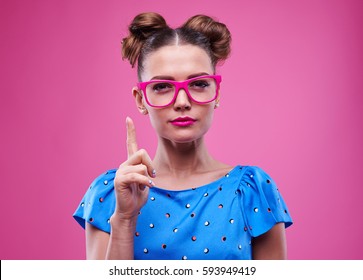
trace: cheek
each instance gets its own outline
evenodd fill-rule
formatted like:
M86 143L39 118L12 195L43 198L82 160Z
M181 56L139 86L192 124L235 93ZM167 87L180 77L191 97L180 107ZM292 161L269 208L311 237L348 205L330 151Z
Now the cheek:
M150 121L151 124L153 128L157 131L161 129L162 127L162 121L165 117L163 115L161 111L157 110L154 109L149 107L148 110L149 113L148 113Z
M212 107L208 109L204 115L205 116L204 119L205 124L208 129L210 129L208 128L212 125L214 114L214 107Z

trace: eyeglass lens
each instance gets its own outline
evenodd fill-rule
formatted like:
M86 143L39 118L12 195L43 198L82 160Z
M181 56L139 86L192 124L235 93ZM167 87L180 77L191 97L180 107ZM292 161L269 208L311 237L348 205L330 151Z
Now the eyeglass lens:
M177 90L176 86L172 82L164 81L158 81L151 83L146 86L146 93L148 100L152 105L157 106L163 106L167 105L172 102ZM212 101L215 97L217 93L217 84L214 78L200 78L202 79L193 80L189 82L187 88L183 89L188 91L192 99L197 102L201 102L206 103Z

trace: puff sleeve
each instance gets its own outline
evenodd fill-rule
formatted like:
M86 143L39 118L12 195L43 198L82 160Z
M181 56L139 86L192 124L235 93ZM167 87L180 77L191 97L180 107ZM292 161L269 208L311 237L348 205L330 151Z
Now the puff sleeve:
M73 215L74 219L85 229L85 223L87 222L91 224L97 228L110 234L110 227L109 220L115 209L114 181L116 169L112 169L107 171L99 176L93 181L88 189L85 194Z
M242 194L241 199L242 210L246 225L245 229L249 231L252 237L256 237L270 230L276 223L284 223L286 228L292 224L292 220L286 204L273 179L259 167L251 166L246 166L240 182L239 187Z

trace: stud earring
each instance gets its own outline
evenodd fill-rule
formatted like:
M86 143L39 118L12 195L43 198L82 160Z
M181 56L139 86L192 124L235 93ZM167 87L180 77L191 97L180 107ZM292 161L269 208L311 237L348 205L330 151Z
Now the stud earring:
M217 102L214 107L216 109L220 106L219 102L218 104Z
M141 108L141 110L142 114L146 115L148 113L146 108Z

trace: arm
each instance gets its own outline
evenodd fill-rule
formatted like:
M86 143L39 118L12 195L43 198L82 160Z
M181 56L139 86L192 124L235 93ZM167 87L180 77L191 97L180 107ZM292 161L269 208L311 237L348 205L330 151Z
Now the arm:
M128 160L121 164L115 175L114 186L116 201L115 210L110 219L111 230L109 234L98 229L86 222L86 241L87 259L134 259L134 236L138 214L141 208L147 201L149 189L153 184L149 177L155 177L155 173L152 166L152 162L147 152L142 149L137 151L135 128L131 119L127 119L127 142Z
M86 223L86 259L134 259L134 244L133 240L135 229L136 221L115 221L115 219L111 218L111 234L109 234L101 230L100 230L88 223Z
M278 223L272 228L267 232L262 235L257 237L252 240L253 259L258 260L266 260L271 259L269 260L287 259L287 252L286 243L285 228L284 223Z
M96 259L105 259L106 257L107 248L110 236L109 234L105 232L98 229L92 225L88 223L86 223L86 258L89 259L95 260Z

